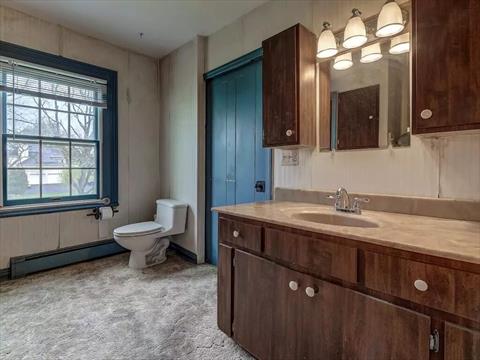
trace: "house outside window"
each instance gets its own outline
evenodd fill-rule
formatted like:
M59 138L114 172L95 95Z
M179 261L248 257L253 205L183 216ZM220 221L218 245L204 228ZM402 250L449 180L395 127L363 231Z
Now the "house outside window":
M61 63L61 68L49 66L12 57L5 56L0 52L0 95L2 135L2 165L3 209L20 205L49 204L91 200L113 205L117 204L116 143L116 73L108 70L43 53L47 57L48 63ZM99 77L84 74L89 73L109 76ZM70 62L72 71L65 70ZM113 87L107 80L115 82Z

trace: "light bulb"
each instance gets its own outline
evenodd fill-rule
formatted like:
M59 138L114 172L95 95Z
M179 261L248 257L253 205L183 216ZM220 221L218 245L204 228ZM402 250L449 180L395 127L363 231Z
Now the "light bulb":
M376 43L369 46L367 46L361 49L361 55L360 62L363 63L369 63L374 62L380 60L383 56L381 52L380 45L379 43Z
M317 58L327 58L336 55L338 52L335 36L334 35L330 28L332 26L328 22L324 22L323 25L324 28L321 33L318 40L317 49Z
M378 37L387 37L392 36L402 31L405 27L404 23L401 9L397 3L393 0L388 0L383 6L378 17L377 22L377 29L375 35Z
M398 36L392 39L389 51L390 54L400 54L405 53L410 51L410 44L409 33L405 33L403 34Z
M353 66L352 55L350 52L336 57L334 61L333 68L336 70L345 70Z
M364 44L367 40L365 25L360 17L361 13L357 8L352 10L353 15L348 21L344 33L344 39L342 45L345 48L349 49L358 47Z

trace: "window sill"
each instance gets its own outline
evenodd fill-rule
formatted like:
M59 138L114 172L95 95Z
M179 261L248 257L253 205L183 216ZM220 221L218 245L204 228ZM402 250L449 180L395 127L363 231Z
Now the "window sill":
M35 204L25 205L20 205L0 207L0 218L14 217L19 216L24 216L42 214L80 210L98 208L96 207L104 206L104 202L100 200L85 200L81 201L74 201L54 203ZM117 206L119 204L110 204L113 206Z

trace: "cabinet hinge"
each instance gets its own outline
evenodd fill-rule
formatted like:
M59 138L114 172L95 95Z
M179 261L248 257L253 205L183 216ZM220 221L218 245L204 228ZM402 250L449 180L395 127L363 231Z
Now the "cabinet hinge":
M235 255L232 260L232 266L235 267L236 265L236 260Z
M437 352L439 352L440 342L440 338L439 333L437 329L435 329L432 334L429 335L429 347L430 351Z

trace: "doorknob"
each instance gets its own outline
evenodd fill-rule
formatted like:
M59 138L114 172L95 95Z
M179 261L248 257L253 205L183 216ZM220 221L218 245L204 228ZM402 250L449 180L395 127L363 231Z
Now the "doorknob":
M265 181L256 181L255 186L255 191L258 192L265 192Z

